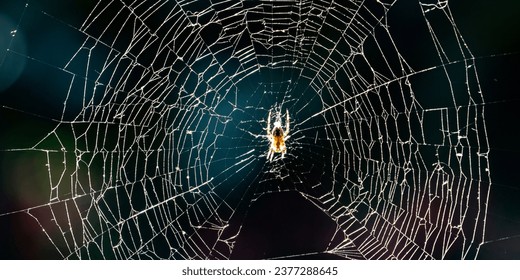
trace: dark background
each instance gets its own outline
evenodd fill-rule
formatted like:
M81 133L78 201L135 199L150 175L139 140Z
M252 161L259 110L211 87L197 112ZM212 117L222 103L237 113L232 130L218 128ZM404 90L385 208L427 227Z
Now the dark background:
M18 24L24 9L17 1L2 1L0 7L0 60L8 47L26 55L4 61L0 66L1 81L0 90L0 171L1 179L0 193L0 257L10 259L61 258L35 220L22 212L10 213L19 209L26 209L46 203L49 187L40 183L46 179L47 170L39 168L46 160L41 153L23 152L12 150L17 147L27 147L42 139L54 128L62 113L63 102L70 80L59 68L64 58L71 57L83 40L74 27L79 27L94 5L86 1L30 1L31 8L25 10L19 31L25 42L17 41L19 45L8 45L10 33ZM475 57L485 102L485 117L490 149L491 190L486 225L485 244L480 247L479 259L520 259L520 98L518 88L520 68L520 4L514 0L490 1L449 1L457 26ZM252 204L243 223L243 228L232 257L253 259L297 255L301 253L322 251L335 229L335 224L309 202L294 192L283 192L263 196ZM331 255L311 254L299 258L335 258ZM406 7L396 6L400 13L406 18ZM43 15L41 11L52 15L52 20ZM410 34L410 43L416 39Z

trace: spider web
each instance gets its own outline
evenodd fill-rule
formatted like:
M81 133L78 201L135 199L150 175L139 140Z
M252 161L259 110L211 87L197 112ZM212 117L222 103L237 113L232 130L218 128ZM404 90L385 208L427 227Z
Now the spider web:
M483 243L490 187L489 152L482 93L475 58L458 28L448 1L238 1L98 1L92 4L77 4L84 13L80 20L59 13L41 3L11 4L14 16L12 34L0 60L3 68L18 59L38 77L31 86L54 84L42 90L50 95L44 106L20 107L3 100L3 114L22 114L39 124L27 141L2 142L4 168L11 178L33 172L34 180L10 182L20 192L35 194L18 204L3 204L1 217L29 217L58 258L157 259L302 258L383 259L413 259L476 258ZM271 163L266 158L269 145L266 128L268 111L289 112L291 123L285 158L277 154ZM46 52L29 44L38 21L51 25ZM286 229L294 245L280 249L283 240L274 241ZM16 201L21 195L12 192L6 199ZM318 221L322 224L313 228L308 221Z

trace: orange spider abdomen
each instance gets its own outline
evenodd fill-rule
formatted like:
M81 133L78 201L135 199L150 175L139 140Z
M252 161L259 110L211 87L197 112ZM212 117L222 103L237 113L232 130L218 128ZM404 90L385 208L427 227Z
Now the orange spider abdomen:
M281 147L283 139L282 137L275 137L274 140L276 151L277 152L281 152Z

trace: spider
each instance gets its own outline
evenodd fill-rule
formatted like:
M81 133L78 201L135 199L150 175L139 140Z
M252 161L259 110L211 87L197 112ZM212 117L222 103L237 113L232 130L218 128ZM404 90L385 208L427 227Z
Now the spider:
M271 131L271 110L269 110L267 125L267 137L270 142L269 152L268 150L267 159L272 162L275 153L281 153L281 156L283 159L286 152L286 146L285 142L289 137L289 127L290 121L289 117L288 110L286 110L286 120L285 127L286 125L285 132L282 127L281 116L279 112L278 115L275 122L274 121L274 126Z

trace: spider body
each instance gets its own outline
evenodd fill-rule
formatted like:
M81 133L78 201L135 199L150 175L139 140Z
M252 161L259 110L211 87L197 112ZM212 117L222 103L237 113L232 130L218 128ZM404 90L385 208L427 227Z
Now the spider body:
M283 129L281 119L281 115L279 112L274 123L273 128L271 128L271 109L268 114L267 129L267 138L269 139L270 145L269 150L267 155L267 159L272 162L275 153L281 153L283 159L287 150L285 142L289 137L289 129L290 121L289 117L288 110L286 110L286 115L285 130Z

